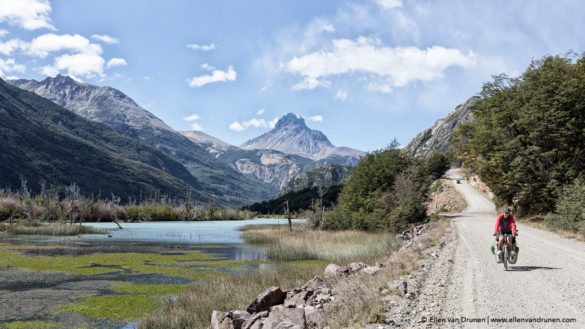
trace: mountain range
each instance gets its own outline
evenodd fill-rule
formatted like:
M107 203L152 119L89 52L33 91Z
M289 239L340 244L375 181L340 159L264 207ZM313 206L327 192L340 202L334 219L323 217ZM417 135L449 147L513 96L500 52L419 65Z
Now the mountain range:
M258 137L244 143L239 147L226 143L216 138L199 131L182 132L182 134L212 154L218 159L230 165L241 173L254 176L282 191L290 181L302 173L330 165L355 166L364 152L344 147L335 147L322 132L310 129L302 118L290 112L278 120L274 128L266 133Z
M30 189L37 192L42 184L47 187L59 185L66 186L75 183L85 194L106 197L116 196L126 199L143 197L151 197L162 194L177 198L185 198L187 194L192 195L194 200L204 203L212 203L211 195L206 192L199 181L188 172L180 163L156 149L121 135L103 124L89 121L36 94L17 88L0 79L0 152L0 187L19 188L24 180Z
M106 126L127 144L134 143L138 149L143 148L162 158L157 160L147 159L141 162L164 171L190 188L203 198L215 204L240 205L273 197L292 179L304 172L330 164L355 165L364 152L352 149L333 146L323 133L308 128L303 119L291 113L280 119L274 129L259 137L245 143L239 148L201 132L176 132L158 118L141 107L129 97L120 91L110 87L101 87L79 82L67 76L58 75L41 81L31 80L10 80L11 84L49 100L60 107L101 127ZM120 156L133 153L125 150ZM89 129L88 134L94 134L93 129ZM0 186L5 183L0 179Z

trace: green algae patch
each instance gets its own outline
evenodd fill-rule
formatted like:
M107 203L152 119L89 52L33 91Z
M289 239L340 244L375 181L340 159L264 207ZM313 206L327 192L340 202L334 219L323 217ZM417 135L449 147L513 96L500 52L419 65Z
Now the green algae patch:
M182 290L189 286L189 284L134 284L126 282L117 282L113 285L112 290L118 293L129 294L135 294L158 295L174 295L178 294Z
M57 312L62 313L67 313L72 312L81 314L89 318L96 319L109 319L122 322L125 321L137 320L147 314L151 314L159 305L160 301L160 296L140 295L114 295L112 296L98 296L90 297L81 303L69 305L58 309Z
M240 266L243 262L237 262L223 261L219 256L199 251L191 251L181 254L135 253L98 253L74 256L45 256L27 255L16 250L8 250L0 247L0 268L12 267L40 271L55 271L83 275L92 275L110 273L126 270L150 274L170 275L187 277L197 280L203 280L209 278L210 269L216 269L223 266L230 267ZM200 261L202 266L198 268L186 266L190 264L199 264Z
M295 261L287 262L288 265L300 268L315 268L315 267L319 268L327 266L330 262L325 260L302 260L300 261Z
M54 322L38 321L16 321L0 324L0 328L5 329L44 329L59 328L63 328L62 324Z
M65 306L55 310L59 313L67 313L74 312L93 319L104 319L116 321L132 321L154 312L160 306L160 302L165 296L176 295L182 290L187 288L189 284L134 284L120 281L113 284L111 289L120 295L91 296L79 303Z

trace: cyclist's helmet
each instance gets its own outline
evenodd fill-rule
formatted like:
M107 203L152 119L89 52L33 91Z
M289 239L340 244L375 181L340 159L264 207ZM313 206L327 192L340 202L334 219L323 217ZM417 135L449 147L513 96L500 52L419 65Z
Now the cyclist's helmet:
M511 209L510 207L506 207L505 209L504 207L504 212L505 214L509 214L511 213Z

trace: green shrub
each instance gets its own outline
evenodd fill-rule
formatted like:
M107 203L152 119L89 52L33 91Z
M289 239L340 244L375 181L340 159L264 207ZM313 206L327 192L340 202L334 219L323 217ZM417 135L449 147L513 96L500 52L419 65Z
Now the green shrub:
M564 187L557 202L555 211L547 215L545 219L545 222L547 226L553 229L559 229L574 232L578 232L585 236L585 181L578 179L571 185Z

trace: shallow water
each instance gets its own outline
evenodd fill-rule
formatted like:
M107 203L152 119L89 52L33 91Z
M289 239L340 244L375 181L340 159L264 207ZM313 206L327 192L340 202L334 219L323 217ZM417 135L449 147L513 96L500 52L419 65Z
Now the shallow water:
M8 237L3 240L19 247L44 246L40 248L19 248L18 255L25 257L57 257L56 260L73 256L85 256L93 254L124 253L134 253L160 255L174 255L197 251L218 256L221 261L226 260L226 267L207 268L206 260L184 262L162 262L150 265L161 268L193 269L195 274L198 269L205 269L219 273L239 274L250 271L262 271L271 269L272 264L266 260L266 249L259 246L246 245L242 238L240 228L246 225L277 224L287 225L288 221L284 219L257 219L253 220L200 222L159 222L121 223L123 229L119 229L115 223L84 223L84 225L105 229L109 233L96 235L85 235L69 237L33 236L20 236ZM193 281L192 278L163 273L142 273L140 269L124 269L118 264L101 263L90 265L94 267L121 268L120 272L90 275L41 271L33 269L4 268L0 270L0 298L10 298L15 305L15 309L21 309L17 315L0 311L0 322L36 319L56 321L68 326L72 324L70 317L77 317L79 321L86 321L101 328L120 328L129 329L136 328L136 321L122 322L110 319L90 319L76 313L52 314L44 304L66 305L72 303L66 299L72 296L113 296L120 293L112 293L114 283L121 282L132 284L186 284ZM53 302L41 300L36 296L34 303L18 294L30 294L39 289L61 291L64 286L68 292L58 303L54 303L54 295L49 296ZM244 264L232 267L230 261L255 261L259 263ZM42 314L35 313L35 307L47 310ZM88 292L89 287L96 287L98 282L100 289ZM75 285L79 291L71 290L70 285Z
M168 243L203 244L240 244L244 242L241 236L240 228L247 225L278 224L288 224L287 219L252 219L250 220L216 221L192 221L188 222L182 221L156 222L126 223L121 223L123 229L119 229L115 223L86 223L85 225L108 230L109 235L81 235L80 240L100 240L145 242Z
M240 230L243 226L250 225L277 224L286 226L289 222L285 219L252 219L248 220L218 221L174 221L130 223L121 223L123 229L119 229L117 225L111 222L93 223L84 223L84 225L106 230L108 234L84 234L77 236L54 236L22 235L9 237L4 239L13 243L64 243L69 242L82 243L121 242L175 244L214 244L231 245L244 243ZM302 223L304 220L293 220L293 223Z

